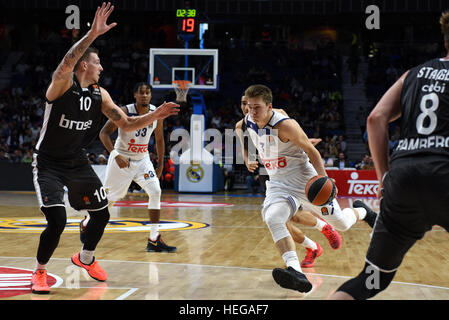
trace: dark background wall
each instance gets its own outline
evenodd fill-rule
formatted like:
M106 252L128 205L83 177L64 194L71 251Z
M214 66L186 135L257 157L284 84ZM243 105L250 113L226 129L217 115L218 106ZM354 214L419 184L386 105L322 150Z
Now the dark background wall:
M4 163L0 163L0 171L1 175L0 180L0 190L19 191L34 191L32 172L32 168L30 164Z

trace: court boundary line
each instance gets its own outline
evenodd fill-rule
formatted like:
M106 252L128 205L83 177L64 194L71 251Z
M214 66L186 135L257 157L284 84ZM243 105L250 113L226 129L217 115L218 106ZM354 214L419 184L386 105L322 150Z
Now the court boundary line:
M134 293L139 290L139 288L121 287L109 287L109 286L104 289L127 290L127 291L118 297L113 300L123 300L125 299ZM51 286L51 288L66 289L73 289L66 286L67 285L61 286L66 281L62 277L53 273L46 273L56 279L55 284ZM15 268L22 269L28 271L33 271L32 269L19 267L15 267L0 265L0 267L9 268ZM88 289L97 288L96 286L80 286L76 289ZM17 258L30 259L26 257L8 257L0 256L0 258L10 258L19 259ZM0 290L21 290L16 288L3 288ZM54 259L59 259L66 260L61 258L51 258ZM29 289L31 292L31 287Z
M124 260L118 260L100 259L97 261L101 261L117 263L127 263L148 264L152 263L156 264L165 265L177 265L184 266L205 267L216 268L233 269L237 269L255 271L259 271L272 272L272 269L266 269L245 267L231 266L206 265L198 264L181 263L163 262L142 261ZM427 284L422 284L405 282L397 281L393 281L390 283L415 286L446 290L449 290L449 287L438 286ZM325 277L348 278L348 279L353 278L352 276L336 275L315 273L309 272L304 272L305 274L321 276ZM35 257L12 257L0 256L0 258L13 259L35 259ZM69 258L50 258L53 260L69 260ZM129 289L135 289L134 287Z
M139 288L130 288L129 290L115 299L116 300L123 300L125 299L139 290Z

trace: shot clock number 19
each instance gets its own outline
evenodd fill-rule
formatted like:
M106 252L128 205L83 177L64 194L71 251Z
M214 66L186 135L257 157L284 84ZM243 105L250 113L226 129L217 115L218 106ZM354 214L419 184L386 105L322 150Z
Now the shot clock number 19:
M195 19L193 18L188 18L186 19L182 19L182 24L181 31L184 32L190 33L195 31Z

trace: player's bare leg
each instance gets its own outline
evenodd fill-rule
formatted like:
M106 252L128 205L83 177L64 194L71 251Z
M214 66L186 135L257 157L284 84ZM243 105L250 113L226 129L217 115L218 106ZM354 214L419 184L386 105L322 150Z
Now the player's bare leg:
M306 256L299 266L304 267L313 267L315 263L315 259L321 255L323 251L320 245L316 242L307 237L300 229L295 226L289 221L286 225L294 241L295 242L305 247L306 251Z
M295 290L302 292L308 292L312 289L312 285L303 273L300 265L296 251L295 243L287 228L286 224L289 219L291 212L291 205L287 202L279 202L268 205L262 210L263 218L269 229L272 235L273 240L282 257L287 268L275 268L272 273L273 277L277 284L284 288Z

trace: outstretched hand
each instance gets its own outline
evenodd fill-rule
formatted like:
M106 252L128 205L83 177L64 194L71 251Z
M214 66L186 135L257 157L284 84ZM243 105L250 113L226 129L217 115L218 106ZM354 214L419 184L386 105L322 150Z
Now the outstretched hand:
M320 138L309 138L309 141L313 144L311 145L315 146L323 140Z
M177 104L173 102L165 102L164 100L164 103L156 109L153 113L157 118L158 119L163 119L173 115L177 115L178 114L180 110L180 106Z
M107 32L118 24L114 22L108 25L107 20L110 15L114 9L114 7L109 1L107 4L103 2L101 7L97 7L97 9L90 31L95 37L97 37Z

